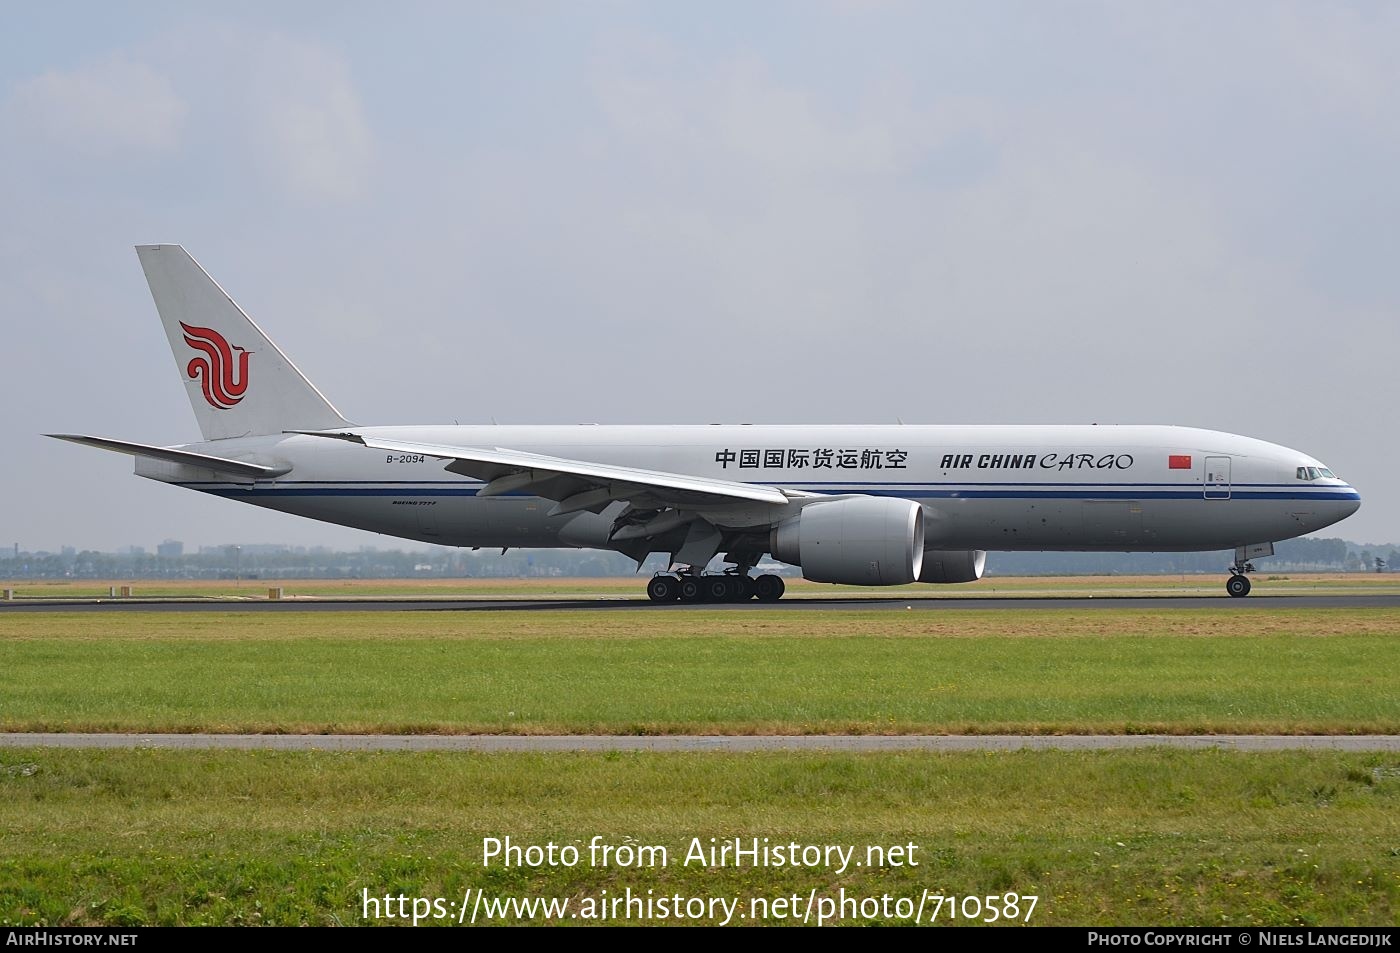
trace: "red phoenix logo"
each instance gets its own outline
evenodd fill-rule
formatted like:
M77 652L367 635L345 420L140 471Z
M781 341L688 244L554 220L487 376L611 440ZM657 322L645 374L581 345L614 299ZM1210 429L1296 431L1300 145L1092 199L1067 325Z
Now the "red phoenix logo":
M240 347L231 347L221 334L213 329L191 326L181 322L185 343L203 354L192 359L187 366L187 377L199 380L206 400L214 409L230 409L242 400L248 385L248 367L250 352ZM238 354L237 368L233 365L235 350Z

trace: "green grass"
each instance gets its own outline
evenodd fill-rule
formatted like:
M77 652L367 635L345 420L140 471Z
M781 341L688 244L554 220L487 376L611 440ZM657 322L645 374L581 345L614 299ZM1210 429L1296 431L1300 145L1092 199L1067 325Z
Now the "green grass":
M1281 610L1240 614L1181 610L1032 611L908 613L887 610L644 613L628 616L591 612L239 615L95 614L0 616L0 730L49 730L576 733L997 733L1396 733L1400 723L1400 613L1387 609Z
M1400 914L1400 767L1394 754L1289 753L1245 754L1216 751L1028 752L989 754L465 754L113 751L0 749L0 924L361 923L362 893L457 897L468 887L496 895L586 897L625 890L705 896L851 895L1036 894L1034 924L1274 924L1393 925ZM919 867L824 869L703 868L679 864L689 838L738 837L856 846L914 843ZM671 864L648 870L577 866L528 870L482 866L482 838L508 836L520 844L630 843L668 846Z

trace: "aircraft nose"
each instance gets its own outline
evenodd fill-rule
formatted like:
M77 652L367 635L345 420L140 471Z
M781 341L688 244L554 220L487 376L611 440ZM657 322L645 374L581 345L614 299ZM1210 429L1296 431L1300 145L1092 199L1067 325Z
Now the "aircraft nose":
M1361 496L1350 484L1341 484L1331 493L1325 505L1325 510L1331 523L1339 522L1358 511L1361 505Z
M1352 514L1359 510L1361 503L1361 498L1359 492L1354 489L1351 485L1347 484L1344 489L1352 498L1344 500L1342 504L1343 518Z
M1308 527L1310 532L1340 522L1359 510L1361 503L1360 493L1350 485L1339 481L1322 491L1313 501L1311 514L1294 513L1294 517Z

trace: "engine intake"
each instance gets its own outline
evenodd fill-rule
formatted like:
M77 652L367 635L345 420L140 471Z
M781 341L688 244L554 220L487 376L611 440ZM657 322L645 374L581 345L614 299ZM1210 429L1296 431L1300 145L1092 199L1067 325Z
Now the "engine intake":
M802 567L803 577L811 581L855 585L902 585L920 578L924 556L923 511L919 504L908 500L871 497L853 497L806 505L797 516L779 524L770 531L770 552L779 560Z

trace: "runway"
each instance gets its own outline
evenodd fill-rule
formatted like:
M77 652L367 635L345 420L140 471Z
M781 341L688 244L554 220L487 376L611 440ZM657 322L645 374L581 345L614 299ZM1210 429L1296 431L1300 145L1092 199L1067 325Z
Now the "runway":
M884 752L895 751L962 752L1030 750L1086 751L1153 748L1216 749L1249 752L1311 750L1400 752L1400 735L1319 736L1249 735L1190 736L1186 735L972 735L696 736L573 735L563 736L476 735L338 735L160 734L0 733L0 747L127 748L329 751L449 751L491 753L522 752L777 752L781 751Z
M1218 596L1086 596L1072 595L1048 597L873 597L789 599L774 603L712 604L656 604L639 598L563 599L532 600L508 598L480 598L464 600L398 598L375 599L197 600L141 599L59 600L0 602L0 618L9 613L58 612L373 612L452 612L573 610L638 612L870 610L955 611L1142 609L1204 609L1245 613L1262 609L1379 608L1400 609L1400 593L1319 595L1255 595L1245 598L1231 598L1222 593Z

